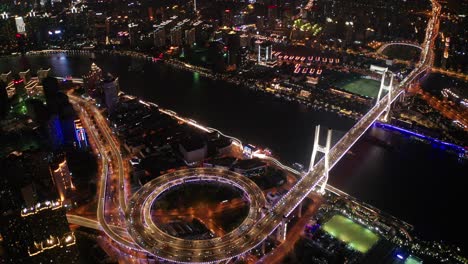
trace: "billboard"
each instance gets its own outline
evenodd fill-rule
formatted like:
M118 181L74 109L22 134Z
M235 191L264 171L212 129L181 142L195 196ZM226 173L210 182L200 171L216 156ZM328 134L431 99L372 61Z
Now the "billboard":
M22 17L15 17L15 21L16 25L17 33L21 34L26 33L26 29L25 26L26 26Z

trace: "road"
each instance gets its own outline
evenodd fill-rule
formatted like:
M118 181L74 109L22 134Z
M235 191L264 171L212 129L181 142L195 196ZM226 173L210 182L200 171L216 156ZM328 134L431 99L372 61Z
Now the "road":
M464 81L468 81L468 74L465 74L461 72L456 72L440 68L432 68L432 72L439 73L452 77L457 78Z
M109 168L113 165L114 160L117 160L117 166L119 166L119 201L122 208L126 207L124 187L123 181L125 177L122 158L119 150L116 146L113 137L109 132L110 130L104 118L97 108L90 102L68 92L70 102L80 109L79 113L80 117L90 136L95 144L94 148L99 154L100 160L100 176L97 212L97 219L103 232L107 235L114 241L118 242L123 247L140 251L141 249L135 245L131 239L127 236L122 235L122 232L117 231L108 224L106 212L106 203L107 199L112 200L107 193L108 185L108 180L112 175ZM96 127L94 127L91 115L96 122ZM113 159L108 154L110 149Z

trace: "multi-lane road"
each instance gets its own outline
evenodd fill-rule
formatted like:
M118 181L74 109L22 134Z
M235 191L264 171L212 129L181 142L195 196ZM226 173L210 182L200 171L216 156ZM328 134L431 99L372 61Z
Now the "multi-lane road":
M93 103L82 98L68 93L70 100L79 110L79 115L85 126L95 145L94 146L100 157L100 168L101 166L97 212L97 219L102 230L113 240L123 246L131 249L140 250L133 242L129 236L122 235L121 231L111 227L108 223L106 211L106 205L112 198L108 191L109 179L112 175L110 172L110 167L116 167L119 172L118 179L119 185L118 190L120 207L124 208L126 207L124 187L125 189L125 179L123 163L120 151L115 144L115 141L105 120L102 115ZM93 120L95 120L95 126Z

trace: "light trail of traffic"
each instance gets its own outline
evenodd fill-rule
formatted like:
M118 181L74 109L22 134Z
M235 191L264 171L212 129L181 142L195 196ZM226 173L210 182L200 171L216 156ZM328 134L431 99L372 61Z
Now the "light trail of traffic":
M79 107L82 121L87 127L88 132L93 138L96 145L96 151L100 154L101 166L101 171L99 191L97 211L97 219L101 227L103 232L113 240L125 247L139 251L140 249L134 244L132 240L125 237L118 233L107 223L105 214L105 206L107 197L106 192L108 181L108 177L110 176L109 169L108 157L104 146L92 125L91 119L88 113L87 107L94 107L90 103L83 99L74 95L68 94L71 103ZM109 143L113 141L112 140L107 133L103 133ZM101 115L97 110L93 112L95 118ZM102 123L97 122L98 126L102 132Z

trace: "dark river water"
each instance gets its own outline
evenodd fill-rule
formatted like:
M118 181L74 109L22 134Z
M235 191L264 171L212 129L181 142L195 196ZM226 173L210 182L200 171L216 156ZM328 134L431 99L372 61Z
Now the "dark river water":
M288 165L298 161L307 166L311 151L315 124L334 129L334 143L353 125L355 121L329 113L314 111L296 103L284 101L272 96L220 81L214 81L200 77L198 74L173 69L163 64L152 64L121 56L106 56L96 55L96 62L102 69L119 77L121 90L129 94L136 95L195 120L204 125L216 128L240 139L244 142L270 148L275 156ZM429 144L418 141L399 133L372 127L331 172L330 183L355 197L414 225L417 233L424 238L448 241L460 245L466 250L465 236L467 232L465 218L460 215L464 213L466 197L464 193L468 166L468 161L460 161L456 155ZM51 67L54 76L72 75L78 77L90 70L91 59L84 56L67 57L64 53L45 56L21 57L12 57L0 59L0 72L24 70L30 68L34 73L37 69ZM128 71L130 65L141 65L145 71L140 73ZM431 90L437 89L432 82Z

